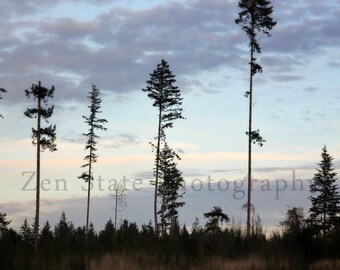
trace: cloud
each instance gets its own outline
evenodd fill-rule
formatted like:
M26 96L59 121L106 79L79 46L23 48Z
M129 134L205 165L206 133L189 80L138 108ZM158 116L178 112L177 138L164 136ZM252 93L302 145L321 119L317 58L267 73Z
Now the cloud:
M177 153L181 154L185 154L185 150L181 149L183 148L178 148L177 151Z
M316 91L320 89L317 87L308 87L304 89L304 91L312 93L316 92Z
M130 134L118 134L118 135L113 137L107 138L108 137L103 137L103 142L100 143L103 145L107 148L121 148L121 147L134 145L142 143L142 142L137 136Z
M138 172L134 174L134 177L140 179L145 179L149 180L154 178L154 175L152 170L148 171L144 171Z
M17 93L30 86L32 82L39 80L49 84L54 84L59 91L58 99L76 98L94 82L101 89L118 93L140 90L147 79L149 73L154 69L162 57L168 59L175 75L182 76L194 73L203 69L209 69L232 62L238 63L239 55L235 53L236 48L229 42L225 30L233 28L225 25L221 22L229 19L232 23L231 10L236 8L229 1L195 1L184 4L176 3L164 4L142 10L135 10L127 8L114 8L110 11L97 15L96 20L81 20L74 18L65 18L51 17L46 20L42 17L38 17L35 21L28 23L23 19L12 24L7 24L3 36L10 37L7 41L7 50L1 52L0 56L3 60L0 64L0 69L7 71L0 76L3 86ZM19 93L8 97L13 101L23 100ZM20 31L20 39L15 38ZM27 12L39 12L35 9ZM224 50L229 46L230 50Z
M273 79L280 82L284 82L299 81L304 79L303 77L298 75L293 75L284 74L280 75L272 76Z
M284 70L286 72L294 71L296 68L305 64L301 57L299 58L288 55L283 55L277 54L273 55L269 53L262 56L260 61L262 65L268 68L275 69L275 71L280 71Z
M169 61L172 71L183 83L183 91L188 91L197 87L197 80L186 80L187 77L224 67L243 70L247 63L246 36L234 21L238 11L236 3L232 1L215 0L209 1L194 1L167 2L142 8L118 7L113 3L108 9L98 8L93 17L63 17L52 15L49 18L42 16L45 7L52 11L64 4L79 4L78 0L48 1L35 0L23 3L17 0L6 1L0 11L13 19L2 23L2 34L0 58L1 85L15 93L7 95L10 101L24 101L22 91L39 80L48 85L55 85L58 92L56 99L67 100L72 99L81 100L93 82L101 89L121 95L133 91L138 91L144 86L149 74L163 57ZM286 74L294 71L310 60L308 54L312 52L322 54L324 48L332 48L339 43L340 35L336 25L340 24L340 10L331 0L324 3L306 5L300 1L284 5L279 1L273 1L274 11L273 16L279 21L270 38L261 39L264 48L261 62L265 68L269 66L274 74L273 78L280 81L290 81L303 79L295 74ZM97 5L109 3L105 0L99 2L88 0L85 5ZM327 16L315 10L328 11ZM205 87L201 87L199 91L207 91ZM34 21L27 15L34 16ZM28 16L18 16L23 13Z
M322 53L322 47L334 47L340 36L339 31L335 31L335 26L340 22L339 15L340 9L336 2L337 1L325 1L322 3L315 3L306 5L305 1L297 1L288 5L276 0L277 1L273 1L274 11L274 15L278 22L277 26L273 29L273 34L269 41L266 43L267 49L276 51L282 53L295 53L308 54L312 52Z

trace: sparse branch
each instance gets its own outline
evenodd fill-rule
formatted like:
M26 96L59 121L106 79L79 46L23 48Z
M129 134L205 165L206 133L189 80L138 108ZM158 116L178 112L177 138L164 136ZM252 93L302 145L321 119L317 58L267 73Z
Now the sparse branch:
M98 155L94 153L96 153L97 149L96 147L97 143L97 139L100 138L96 133L99 129L104 131L108 129L104 125L108 121L102 118L98 118L98 114L103 113L100 111L102 99L100 97L100 91L93 83L92 88L87 97L90 101L88 107L90 110L89 116L82 116L88 126L88 132L82 134L88 139L85 146L85 150L89 153L85 156L84 161L87 162L80 167L87 168L87 171L82 173L78 178L84 180L88 185L87 203L86 226L86 240L88 239L89 225L90 197L90 190L91 182L94 178L93 177L93 164L97 162Z
M114 211L114 222L115 232L117 229L117 217L119 212L123 212L126 208L127 206L125 190L125 188L121 183L119 184L118 184L114 190L114 194L112 194L112 196L114 200L114 206L115 204Z
M56 125L51 125L47 127L42 127L41 122L42 118L48 124L48 119L52 116L54 109L53 105L48 108L48 100L54 97L54 89L53 85L50 89L42 86L40 80L37 84L32 84L31 88L25 90L25 93L28 98L33 98L33 100L37 102L37 106L32 108L27 108L24 113L25 116L29 118L37 118L37 127L32 129L32 144L36 146L37 152L37 158L36 181L36 208L34 228L34 242L35 252L38 253L39 220L40 206L40 152L47 149L52 152L57 150L55 141L56 139ZM42 106L45 105L46 107Z
M3 97L2 98L2 93L6 93L8 91L6 89L2 88L0 88L0 101ZM3 117L0 113L0 118L4 118Z
M251 196L251 187L252 145L253 144L258 143L261 147L265 141L259 134L259 130L255 131L252 128L252 118L253 96L253 77L257 74L263 73L262 66L256 62L255 53L261 54L261 48L257 36L258 34L270 36L270 31L277 23L270 17L273 11L273 8L268 0L240 0L238 5L241 10L238 17L235 21L235 23L240 25L243 31L245 32L249 39L250 60L249 65L250 65L249 76L249 90L245 92L244 96L249 99L249 113L248 130L246 133L248 137L248 182L247 205L247 235L250 236L250 218Z
M259 130L255 130L257 131L252 131L250 134L250 137L253 144L257 144L256 143L261 147L262 147L264 142L265 142L267 141L263 139L259 132ZM246 131L246 135L249 136L249 133L247 132Z
M207 232L213 232L220 231L222 226L225 221L225 223L229 222L230 219L228 215L224 213L221 207L215 206L214 206L212 210L209 212L204 213L204 217L209 219L206 225L205 226Z

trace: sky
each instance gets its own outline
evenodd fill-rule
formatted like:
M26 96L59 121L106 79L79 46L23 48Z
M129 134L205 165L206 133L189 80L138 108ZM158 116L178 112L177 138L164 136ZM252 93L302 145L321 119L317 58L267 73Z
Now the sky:
M42 152L42 170L41 221L57 222L62 211L78 226L85 224L86 196L83 182L76 177L82 174L85 140L82 134L87 128L81 116L89 114L87 96L93 83L101 89L103 118L108 120L107 131L99 133L98 162L94 166L94 185L92 191L91 220L99 230L113 214L112 188L116 182L124 180L127 186L127 209L119 216L141 224L152 220L152 188L149 183L152 178L154 155L149 143L154 140L157 130L157 111L143 91L150 74L163 59L168 62L182 94L185 120L177 120L171 130L167 130L168 143L182 157L178 163L186 182L185 205L180 211L180 221L190 227L197 216L204 225L203 213L218 205L239 224L245 224L245 182L247 167L247 141L248 101L243 94L248 89L249 57L247 37L234 21L238 14L237 1L221 0L136 1L132 0L60 0L56 1L28 0L2 0L0 6L0 86L8 91L0 102L1 149L0 156L0 212L7 213L13 227L18 228L25 218L32 222L35 203L34 178L36 150L31 143L31 129L37 123L23 115L24 109L35 104L25 96L24 91L40 80L45 87L55 86L55 97L49 102L56 107L50 123L57 125L57 152ZM258 181L254 185L253 202L265 228L276 228L289 206L303 206L308 213L309 182L315 172L324 144L333 158L336 171L340 169L340 145L338 138L340 131L340 80L339 76L340 66L340 2L336 0L315 1L311 0L285 1L273 0L273 16L277 24L269 37L260 36L262 54L257 57L264 71L254 79L254 95L253 128L259 129L266 142L262 148L253 146L253 177Z

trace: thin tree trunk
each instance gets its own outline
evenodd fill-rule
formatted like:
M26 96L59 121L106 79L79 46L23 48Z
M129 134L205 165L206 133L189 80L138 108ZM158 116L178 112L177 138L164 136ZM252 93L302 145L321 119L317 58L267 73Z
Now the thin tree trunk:
M158 237L159 233L158 223L157 208L157 200L158 190L159 170L159 163L160 149L161 129L161 122L162 114L161 107L160 105L159 112L158 132L157 140L156 159L156 165L155 182L154 201L154 219L155 233Z
M90 154L89 167L89 171L88 188L87 206L86 227L85 231L86 235L86 245L88 241L88 234L89 220L90 202L90 191L92 175L92 149L90 149Z
M34 235L35 233L34 245L35 253L37 254L38 253L38 249L39 229L39 222L40 202L40 140L41 114L40 116L41 110L41 99L42 98L38 97L38 103L37 124L37 158L36 171L37 169L36 176L36 211L35 216ZM41 86L40 80L38 84L38 85L39 89Z
M114 223L115 229L115 233L116 235L117 227L117 212L118 196L118 187L115 191L115 197L116 195L115 200L115 219Z
M323 205L324 209L323 210L323 223L322 221L323 225L323 242L324 250L325 252L326 242L326 215L325 211L326 207L326 203L324 201Z
M250 234L251 220L251 196L252 182L251 169L252 155L251 157L252 151L252 136L251 138L252 132L252 110L253 88L253 76L252 72L253 66L253 58L254 50L253 43L251 40L251 46L250 51L251 49L250 58L250 74L249 95L249 116L248 137L248 174L247 205L247 236L251 235ZM254 31L254 29L251 30Z
M164 195L163 193L162 200L162 211L161 215L162 231L162 236L164 236L166 232L166 226L164 217L165 213L165 200Z

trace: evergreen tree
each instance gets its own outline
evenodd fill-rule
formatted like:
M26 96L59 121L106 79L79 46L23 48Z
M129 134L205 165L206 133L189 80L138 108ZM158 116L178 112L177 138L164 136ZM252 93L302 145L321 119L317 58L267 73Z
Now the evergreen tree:
M87 171L82 174L79 178L84 180L88 185L86 221L86 228L85 226L86 234L86 238L87 238L89 227L90 198L91 182L94 178L93 177L93 164L97 162L98 155L96 155L97 147L96 149L97 141L99 137L96 133L97 130L107 130L103 125L108 122L106 119L98 118L98 114L103 112L100 111L102 99L100 97L100 91L93 83L92 89L87 97L89 99L90 103L88 107L90 110L90 116L83 116L84 119L89 128L87 133L82 133L87 139L85 150L89 152L84 159L87 162L81 168L87 168Z
M49 221L46 221L46 222L41 230L40 234L40 238L41 242L51 242L54 238L53 231L52 233L51 227Z
M4 88L0 88L0 100L3 98L1 94L2 93L6 93L7 92ZM0 113L0 118L4 118L3 117Z
M190 235L185 224L184 224L181 229L180 232L180 236L182 240L184 240L188 241L190 239Z
M39 243L40 246L43 254L45 258L51 251L53 247L54 241L53 243L54 238L53 231L52 233L51 227L49 221L46 221L46 222L41 230L40 234Z
M305 222L304 217L304 213L303 208L299 207L294 207L292 208L287 210L285 219L281 222L280 223L280 224L283 228L285 234L290 235L297 237L296 236L300 235L301 231L304 226Z
M179 191L184 188L184 180L182 176L182 172L177 169L177 165L175 159L180 160L180 157L165 143L160 155L159 172L159 176L161 180L158 191L158 195L161 200L161 208L159 212L161 215L161 223L162 233L165 233L168 225L170 225L170 233L173 234L175 233L177 227L178 217L178 208L184 206L185 203L177 200L183 197L184 192Z
M157 236L159 232L157 212L158 214L157 200L159 176L159 167L160 159L161 141L165 139L165 128L173 128L173 121L177 119L185 119L182 115L182 99L180 91L178 87L173 84L176 82L175 77L172 73L167 62L163 59L160 64L158 64L156 69L150 74L150 78L147 82L147 87L141 90L147 93L149 98L153 100L153 106L158 109L158 130L156 138L156 144L154 146L156 150L155 166L154 197L154 216L155 232Z
M227 214L223 213L223 210L220 208L222 207L214 206L212 210L210 212L204 213L204 217L207 218L208 218L208 222L206 223L205 228L207 232L217 232L221 230L221 226L223 225L223 222L227 222L226 223L230 220Z
M39 225L40 199L40 152L46 149L50 150L52 152L57 150L55 142L56 136L56 125L50 125L46 128L41 127L41 119L43 119L48 123L49 123L48 119L52 116L54 110L54 106L47 107L49 99L54 97L54 86L50 89L41 86L40 80L37 85L33 83L30 90L26 89L25 93L28 98L33 97L34 101L37 101L37 107L31 108L27 108L24 114L26 117L33 118L37 118L37 129L32 128L32 144L37 147L37 153L36 176L36 205L34 233L35 237L34 244L36 254L38 251Z
M75 235L75 229L73 223L68 221L67 220L65 212L63 211L61 215L61 217L59 221L55 226L54 230L54 234L55 242L59 253L60 252L65 252L71 250L70 244L74 241Z
M340 198L337 184L336 183L336 174L334 170L332 162L333 158L329 155L325 146L322 151L321 158L322 156L321 162L318 164L319 168L313 178L312 183L310 186L310 190L311 194L310 199L312 205L310 209L310 216L309 220L316 229L319 234L320 231L324 240L325 240L330 232L337 226L339 226L340 206Z
M19 230L19 233L21 237L24 247L32 247L33 245L35 236L33 230L32 231L32 227L28 222L26 218L21 226Z
M107 223L106 221L106 223L103 230L99 233L99 241L102 246L107 250L111 250L113 248L115 232L115 226L113 223L111 217Z
M92 222L91 221L89 225L88 236L88 245L90 254L92 254L96 251L98 236L95 230L94 226Z
M198 234L203 232L202 226L200 224L199 219L200 218L196 217L194 223L192 225L191 229L192 235Z
M153 237L155 234L154 229L152 225L152 221L150 220L151 221L147 224L143 224L141 228L141 235L145 237Z
M249 126L246 134L248 137L248 183L247 206L247 235L249 236L250 232L251 214L251 162L252 144L258 143L261 147L265 141L260 134L258 130L252 130L252 118L253 96L253 78L255 74L262 73L262 68L256 61L255 53L261 54L261 50L258 34L270 36L269 31L277 24L270 16L273 11L273 7L270 6L270 1L264 0L240 0L238 6L242 10L239 14L239 17L235 20L236 24L241 25L242 29L247 35L249 39L250 55L250 66L249 91L246 91L245 95L249 100Z
M7 231L8 228L7 227L10 223L12 221L7 221L6 214L7 213L2 214L1 212L0 214L0 237L1 237L3 233Z

